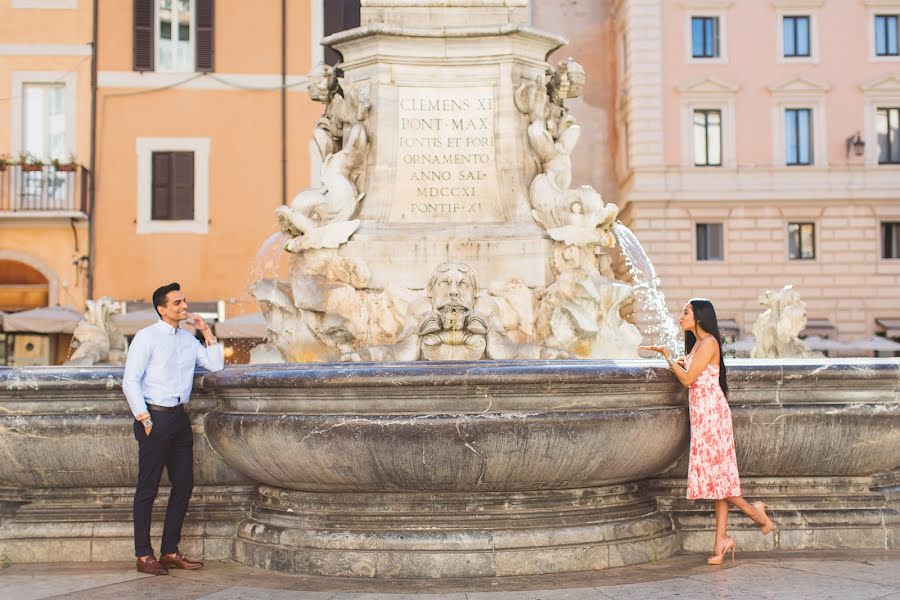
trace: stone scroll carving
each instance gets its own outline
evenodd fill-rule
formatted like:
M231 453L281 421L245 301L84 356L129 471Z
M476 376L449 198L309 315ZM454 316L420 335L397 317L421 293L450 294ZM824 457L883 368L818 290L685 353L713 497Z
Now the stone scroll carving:
M335 248L346 242L359 226L359 220L351 220L363 196L362 189L363 168L370 141L365 126L370 106L367 87L357 88L339 76L335 68L320 64L309 76L309 91L311 98L326 105L325 113L318 121L312 135L323 160L320 186L300 192L289 205L276 209L276 216L282 230L292 236L284 249L295 253L310 249Z
M812 351L806 343L799 339L799 334L807 325L806 306L792 285L785 285L783 289L777 292L768 290L759 299L760 304L766 308L757 318L752 329L756 344L751 353L752 358L822 357L820 353Z
M73 332L72 346L74 350L66 365L75 366L110 365L124 365L127 348L127 341L125 337L115 324L112 317L121 313L122 303L114 301L107 297L103 297L98 300L88 300L85 318L77 324Z
M528 117L527 138L539 170L531 182L529 195L534 219L544 227L552 239L570 245L599 244L606 247L614 246L614 238L610 229L618 214L616 204L604 204L600 194L590 186L585 185L572 189L572 169L571 156L580 136L580 128L564 104L564 99L580 97L585 81L584 69L572 59L562 60L548 75L541 75L533 80L524 79L515 92L515 101L518 109Z
M567 358L572 356L566 351L530 343L515 343L505 332L497 301L487 294L479 291L475 273L469 266L461 263L443 263L432 272L424 295L410 304L404 322L404 330L396 343L370 347L341 356L343 361L391 361L509 359Z

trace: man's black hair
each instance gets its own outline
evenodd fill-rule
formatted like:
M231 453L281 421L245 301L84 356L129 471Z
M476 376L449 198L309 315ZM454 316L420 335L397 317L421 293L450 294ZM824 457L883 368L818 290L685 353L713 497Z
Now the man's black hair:
M176 281L167 285L160 287L153 292L152 300L154 308L159 316L162 317L159 313L158 307L165 307L167 303L167 293L174 291L180 291L180 285Z

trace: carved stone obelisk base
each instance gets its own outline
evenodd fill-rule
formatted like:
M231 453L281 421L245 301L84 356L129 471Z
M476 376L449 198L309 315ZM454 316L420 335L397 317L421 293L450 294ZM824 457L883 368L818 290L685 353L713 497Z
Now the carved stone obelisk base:
M677 551L676 536L669 518L656 510L655 502L642 493L634 483L593 488L531 492L479 492L364 493L352 494L299 492L263 486L251 517L239 524L234 558L245 564L280 571L313 575L382 578L435 578L522 575L604 569L666 558Z

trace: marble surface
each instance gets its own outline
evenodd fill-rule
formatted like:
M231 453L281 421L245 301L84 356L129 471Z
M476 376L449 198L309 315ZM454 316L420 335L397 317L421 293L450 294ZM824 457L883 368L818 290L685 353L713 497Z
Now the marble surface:
M54 598L101 600L127 598L164 598L171 600L402 600L406 599L465 600L635 600L670 598L712 599L849 600L900 599L900 553L859 552L849 553L821 552L778 556L762 553L738 554L738 562L720 567L707 566L702 555L681 555L646 565L596 572L504 578L474 578L440 581L370 580L306 577L267 572L224 561L208 563L202 571L176 572L169 576L156 578L136 573L129 563L13 565L0 571L0 597L27 600Z

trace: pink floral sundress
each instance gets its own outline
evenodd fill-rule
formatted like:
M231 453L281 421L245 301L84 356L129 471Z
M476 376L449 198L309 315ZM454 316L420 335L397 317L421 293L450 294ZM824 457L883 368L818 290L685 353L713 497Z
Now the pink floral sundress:
M710 363L689 387L689 405L691 437L688 472L687 499L721 499L741 495L741 490L735 452L731 412L725 396L719 384L719 367ZM693 357L689 355L685 360L688 369Z

